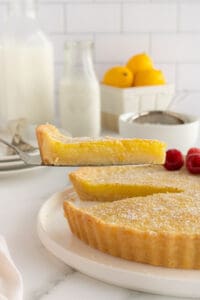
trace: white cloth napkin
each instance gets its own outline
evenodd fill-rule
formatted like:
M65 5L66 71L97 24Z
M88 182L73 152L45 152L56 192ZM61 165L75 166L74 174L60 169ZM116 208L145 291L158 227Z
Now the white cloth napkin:
M14 263L11 258L7 245L4 238L0 235L0 300L22 300L23 296L23 287L22 278Z

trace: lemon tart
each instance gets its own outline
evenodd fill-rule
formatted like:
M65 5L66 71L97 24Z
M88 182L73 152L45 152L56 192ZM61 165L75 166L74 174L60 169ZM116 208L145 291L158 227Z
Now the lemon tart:
M200 269L200 177L191 175L184 169L172 172L167 171L161 166L119 166L113 167L81 168L71 173L70 178L78 195L83 201L79 201L79 208L74 201L64 201L64 211L72 232L80 239L89 245L108 254L129 260L159 266L172 268L195 269ZM98 202L90 202L90 207L85 207L84 203L89 200Z

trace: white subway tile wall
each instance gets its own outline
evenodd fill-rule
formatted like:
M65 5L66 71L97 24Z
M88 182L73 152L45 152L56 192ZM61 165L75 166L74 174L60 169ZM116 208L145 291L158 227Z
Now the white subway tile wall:
M55 65L57 84L62 73L64 57L64 42L73 39L93 39L95 44L94 51L94 58L96 70L100 80L105 70L113 65L120 64L125 64L129 57L139 52L146 52L151 55L157 68L161 68L164 72L169 83L175 83L177 91L200 92L200 0L87 0L37 0L38 4L38 17L42 27L52 40L55 48ZM0 27L8 6L8 0L0 0Z

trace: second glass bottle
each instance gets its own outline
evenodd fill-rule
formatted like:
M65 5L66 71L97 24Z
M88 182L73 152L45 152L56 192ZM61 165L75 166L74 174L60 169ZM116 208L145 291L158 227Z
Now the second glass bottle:
M65 54L64 75L60 84L59 107L61 123L61 127L69 131L74 136L80 137L81 136L96 137L100 135L100 90L98 81L95 74L92 57L92 47L93 43L90 41L81 41L77 42L67 42L65 48Z

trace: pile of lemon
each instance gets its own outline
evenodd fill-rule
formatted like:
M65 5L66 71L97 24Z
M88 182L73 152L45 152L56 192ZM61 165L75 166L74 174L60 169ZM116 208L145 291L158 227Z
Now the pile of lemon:
M134 55L134 56L130 58L125 66L115 66L105 72L103 79L103 83L111 86L123 88L133 87L137 87L153 85L161 85L166 83L164 75L162 71L154 68L152 59L145 53Z

